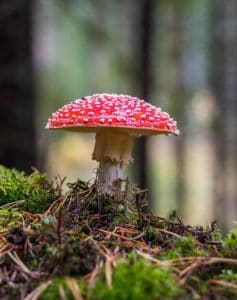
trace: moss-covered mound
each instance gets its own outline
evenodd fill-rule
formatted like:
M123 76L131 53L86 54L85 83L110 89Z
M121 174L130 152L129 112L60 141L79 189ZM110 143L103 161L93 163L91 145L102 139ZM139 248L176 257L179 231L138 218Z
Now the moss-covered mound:
M48 179L46 175L36 171L27 177L24 172L20 172L14 169L8 169L0 165L0 206L11 203L12 204L20 201L22 209L31 212L36 213L40 213L46 210L49 205L57 196L56 189L53 188L53 184Z
M70 184L68 192L62 194L61 183L58 179L52 184L46 175L36 172L28 176L15 170L9 170L2 168L0 172L0 239L0 299L130 299L237 299L237 229L233 229L226 237L222 236L215 223L207 228L186 226L174 215L169 219L156 217L149 213L147 203L146 194L127 182L125 191L112 199L106 196L98 197L95 184L80 181Z

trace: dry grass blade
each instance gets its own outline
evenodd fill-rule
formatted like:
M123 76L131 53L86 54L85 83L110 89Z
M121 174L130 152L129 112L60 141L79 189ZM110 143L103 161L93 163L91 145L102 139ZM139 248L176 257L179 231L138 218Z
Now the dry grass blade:
M202 259L206 259L206 257L197 257L194 256L190 257L181 257L179 258L166 260L166 263L171 266L175 266L180 267L185 266L185 267L190 264L194 262L198 259L198 260Z
M182 283L184 283L188 277L193 271L195 269L200 265L199 261L197 261L193 263L183 270L179 275L180 279L182 279Z
M0 258L3 257L11 251L12 251L14 247L8 244L6 245L5 245L1 248L0 249Z
M150 261L154 262L159 265L162 266L167 266L167 265L166 261L161 261L157 259L156 259L149 254L141 252L142 251L136 250L136 253L142 257Z
M142 233L138 230L133 228L129 228L125 227L116 226L114 230L113 231L113 232L117 232L130 234L134 234L136 235Z
M220 263L233 264L237 264L237 259L226 258L212 257L211 258L205 257L197 257L195 261L190 265L183 270L180 274L180 277L184 282L192 272L198 268L209 265Z
M105 259L109 259L113 264L114 265L116 265L117 256L118 256L117 254L115 255L107 248L102 244L92 239L91 241L92 241L95 247L102 256L104 256Z
M48 288L48 286L52 284L52 281L50 280L42 284L25 297L24 300L37 300L42 293L43 293L46 288Z
M91 274L90 272L90 276L88 282L90 290L91 289L94 287L96 279L99 273L100 269L99 265L97 264L92 272Z
M15 251L13 253L9 252L8 251L8 256L13 260L23 273L24 273L29 276L33 278L35 278L39 277L40 273L30 271L26 265L24 264Z
M109 231L102 229L98 229L98 231L99 231L106 234L109 239L111 236L114 236L127 241L133 241L133 238L124 236L125 235L121 235L114 232Z
M60 296L60 300L67 300L67 297L64 289L62 285L60 283L59 286L59 290Z
M39 222L41 219L42 214L41 216L41 214L37 214L33 213L23 210L19 210L21 214L25 216L33 222Z
M152 220L154 220L161 224L166 223L164 224L178 225L183 224L179 221L176 221L164 218L165 217L160 217L149 214L143 214L143 216L148 218Z
M24 199L23 200L19 200L8 203L5 204L0 206L0 209L4 208L8 208L8 209L16 207L19 205L24 203L25 202L27 201Z
M68 287L73 295L75 300L83 300L83 298L82 298L78 282L77 283L76 279L70 277L66 277L65 280Z
M141 232L141 233L131 238L133 240L137 240L141 238L145 235L145 232Z
M109 288L111 289L112 287L112 268L111 259L110 261L107 257L105 263L105 274L106 282Z
M231 289L233 290L231 291L237 293L237 284L236 284L222 280L212 279L208 281L208 284L215 285L219 285L226 288Z
M56 207L62 202L62 198L61 197L57 199L56 199L44 213L43 216L46 216L52 214L55 209L55 207Z
M157 229L158 231L172 236L179 238L183 237L182 236L176 233L163 229L159 229L161 228Z
M138 250L136 250L137 254L146 259L159 265L159 266L166 267L170 267L170 264L168 260L161 261L161 260L156 259L149 254L148 253L144 253ZM174 267L173 266L172 270L178 274L181 272L176 268Z

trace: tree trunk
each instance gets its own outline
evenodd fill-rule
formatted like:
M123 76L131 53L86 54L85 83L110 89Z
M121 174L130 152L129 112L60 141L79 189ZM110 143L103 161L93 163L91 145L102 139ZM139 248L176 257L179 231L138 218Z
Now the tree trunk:
M14 167L22 170L29 171L31 166L36 165L36 147L34 121L34 110L32 58L32 39L31 35L32 25L32 0L1 0L0 5L0 16L1 20L0 25L0 63L1 67L0 72L0 163L9 167Z
M151 67L152 49L153 24L153 20L154 0L140 0L138 6L139 4L139 16L138 25L134 34L138 33L139 37L138 44L138 52L136 48L137 55L138 71L135 77L140 97L146 100L149 98L152 81ZM138 184L140 188L148 188L148 183L147 164L146 149L147 139L144 137L136 140L135 143L135 148L134 155L136 166L136 172L135 176Z
M173 84L171 87L171 96L173 100L173 109L177 119L178 123L185 124L185 107L187 96L186 86L184 86L183 73L184 75L183 58L182 60L183 53L184 41L183 36L184 34L182 26L183 16L183 10L182 10L174 4L173 11L173 39L171 57L172 61L174 65L174 71ZM185 211L186 201L186 192L185 163L185 132L182 132L180 136L175 140L175 151L176 173L176 181L175 196L178 209L178 215L182 218Z

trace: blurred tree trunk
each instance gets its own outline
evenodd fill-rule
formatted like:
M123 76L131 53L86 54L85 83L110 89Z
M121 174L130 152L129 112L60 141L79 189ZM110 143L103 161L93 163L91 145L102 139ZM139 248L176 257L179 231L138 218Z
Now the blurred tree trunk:
M36 147L34 121L34 106L32 70L32 10L33 0L1 0L0 5L0 45L1 43L0 52L0 148L0 163L9 167L14 167L22 170L29 171L31 166L36 164Z
M147 100L149 99L152 82L151 66L152 50L152 41L154 25L153 20L154 0L139 0L138 3L138 23L134 31L134 35L138 35L138 45L135 50L137 61L138 68L135 77L135 84L138 88L138 93L140 98ZM144 137L136 140L135 143L136 143L135 147L134 156L136 163L136 175L135 173L136 180L140 188L149 188L148 185L147 162L146 149L147 139Z
M233 220L236 220L237 214L237 125L237 38L237 0L218 0L212 1L213 9L213 44L212 50L214 53L212 68L213 80L213 85L220 110L219 119L215 129L217 154L219 165L217 172L217 196L216 211L217 219L222 222L223 229L226 229L232 225Z
M185 84L183 78L184 73L183 60L184 35L182 23L183 21L183 9L181 8L175 3L173 6L173 24L172 28L173 40L171 48L171 58L173 65L173 82L170 88L171 90L171 97L173 100L172 104L174 113L172 114L176 116L178 124L185 124L185 103L187 96L186 87L183 85ZM185 189L186 185L185 170L185 155L186 157L185 148L185 132L181 132L181 134L175 141L175 151L176 173L176 186L175 190L176 194L175 196L178 209L178 215L182 218L185 211L186 200L185 197L186 194Z

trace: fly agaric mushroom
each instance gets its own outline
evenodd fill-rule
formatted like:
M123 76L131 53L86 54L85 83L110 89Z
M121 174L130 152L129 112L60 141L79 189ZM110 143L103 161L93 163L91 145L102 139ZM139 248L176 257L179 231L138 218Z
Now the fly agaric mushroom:
M162 134L170 134L179 135L176 123L169 115L158 108L140 99L126 95L108 94L96 94L82 98L62 107L49 118L46 128L53 129L61 129L82 132L96 132L95 146L92 158L99 162L99 171L97 177L97 186L99 194L105 194L114 195L118 190L118 181L123 178L122 166L127 164L133 160L131 154L133 145L132 140L132 136L148 136Z

